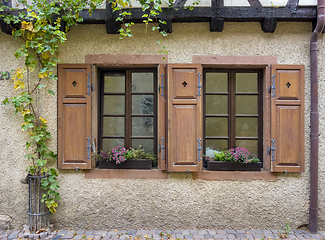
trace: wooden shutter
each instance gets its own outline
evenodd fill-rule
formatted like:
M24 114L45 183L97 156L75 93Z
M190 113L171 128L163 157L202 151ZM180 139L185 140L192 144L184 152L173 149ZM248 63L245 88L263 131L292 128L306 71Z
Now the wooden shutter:
M166 150L166 97L166 76L167 78L166 69L166 64L162 64L164 65L159 65L158 70L158 83L159 87L158 96L158 151L158 168L162 170L166 170L166 157L167 159Z
M58 67L58 169L91 169L91 152L90 146L92 142L91 139L91 87L89 87L91 79L90 75L91 71L91 66L87 64L60 64Z
M290 65L273 65L271 71L271 153L271 171L276 172L300 172L304 171L304 141L305 137L304 122L304 66Z
M167 161L167 171L180 172L196 172L202 170L203 156L202 158L203 124L203 93L202 88L203 84L202 75L202 69L201 65L187 64L174 64L168 65L167 104L167 116L168 120L167 127L167 145L168 147L167 152L168 156Z

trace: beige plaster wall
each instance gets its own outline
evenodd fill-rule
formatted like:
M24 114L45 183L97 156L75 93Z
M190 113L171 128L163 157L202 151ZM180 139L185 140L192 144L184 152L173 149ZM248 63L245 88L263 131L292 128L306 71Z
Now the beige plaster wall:
M259 23L225 23L223 33L210 33L208 23L173 23L173 33L164 38L162 44L167 46L169 63L191 63L193 55L266 55L277 56L279 64L302 64L306 66L306 119L305 123L306 131L306 172L299 174L278 174L277 182L258 181L213 181L193 180L191 174L181 173L170 174L167 180L85 179L83 171L61 170L59 178L61 199L58 211L51 220L59 228L108 229L136 229L157 228L161 229L190 228L271 228L282 229L289 218L294 228L308 222L309 204L309 120L310 98L309 42L311 34L311 23L279 23L275 33L267 34L262 31ZM24 177L28 161L23 157L26 135L20 131L21 119L13 114L13 108L0 106L0 177L0 213L12 216L12 226L16 228L27 222L27 186L20 183L20 179ZM119 35L106 35L105 25L83 25L72 28L68 35L68 42L60 48L61 52L59 58L65 63L84 63L85 55L90 54L157 54L162 47L155 41L162 38L150 32L144 38L144 25L135 25L133 38L119 40ZM0 31L0 70L7 70L18 66L22 63L13 57L14 50L21 44ZM56 112L57 100L39 92L39 111L48 120L53 139L50 145L56 150ZM325 164L322 160L325 156L323 131L325 122L325 112L324 105L320 104L320 188L320 223L325 219L324 211L325 183ZM325 102L323 94L325 72L322 68L325 63L324 51L325 41L320 37L320 65L319 69L320 85L320 103ZM0 97L10 96L12 92L12 80L0 80ZM56 83L52 82L49 87L56 90Z

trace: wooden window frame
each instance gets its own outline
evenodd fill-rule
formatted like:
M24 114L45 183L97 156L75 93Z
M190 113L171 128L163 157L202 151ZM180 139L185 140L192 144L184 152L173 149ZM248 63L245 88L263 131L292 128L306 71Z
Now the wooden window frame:
M99 112L98 119L99 123L98 130L98 145L101 150L105 151L109 151L111 149L103 149L103 138L112 138L110 139L119 138L124 138L124 147L128 149L128 148L132 147L132 139L153 139L154 143L154 154L157 155L157 90L157 68L125 68L111 69L101 68L97 71L99 71L99 87L100 91L99 95L98 114ZM153 73L153 88L154 88L152 93L139 92L133 93L131 87L132 77L132 73L143 73L148 72ZM154 137L142 136L132 136L132 117L144 117L142 116L153 117L154 133ZM106 73L125 73L125 93L104 93L104 77ZM103 136L103 121L104 115L108 115L118 117L124 117L124 136ZM154 113L149 115L139 114L132 114L132 95L153 95ZM112 96L125 96L125 114L103 114L103 105L105 95Z
M253 139L258 141L258 157L261 161L263 167L263 71L260 69L222 68L203 68L204 79L203 96L203 129L204 137L203 144L204 154L206 149L206 140L207 138L205 134L206 130L206 118L207 116L205 107L206 105L206 95L228 95L228 134L227 138L221 137L210 138L212 139L228 139L228 149L236 147L236 140L249 140L249 137L236 137L236 115L235 110L236 95L258 95L258 107L257 111L258 123L258 136ZM228 93L206 93L206 73L228 73ZM257 81L258 87L258 92L252 93L236 93L236 73L257 73L258 77ZM242 115L239 117L252 117L249 115Z
M213 68L239 68L244 69L246 68L261 69L263 72L263 146L268 146L270 143L270 119L265 116L270 116L270 109L268 105L270 98L268 91L270 75L270 65L277 64L277 57L273 56L236 56L194 55L191 62L201 64L204 69ZM168 55L85 55L85 64L92 64L92 77L94 90L93 92L94 96L99 96L98 91L98 68L137 68L141 67L156 68L159 70L159 65L163 65L168 64ZM238 172L234 175L233 172L214 172L205 170L197 173L192 173L193 179L212 180L224 180L247 181L254 180L277 181L277 174L270 172L270 156L265 147L263 147L263 162L265 171L257 172ZM123 169L96 169L94 156L92 159L92 169L88 170L84 170L86 178L90 179L97 178L143 179L167 179L170 173L167 173L161 165L159 169L147 170ZM98 108L96 107L99 99L96 97L92 97L92 135L95 140L95 151L97 148L98 130Z

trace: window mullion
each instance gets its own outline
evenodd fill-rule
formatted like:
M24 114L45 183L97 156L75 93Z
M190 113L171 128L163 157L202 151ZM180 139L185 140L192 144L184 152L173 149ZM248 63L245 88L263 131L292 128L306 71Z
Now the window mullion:
M132 125L132 120L131 116L132 110L132 99L131 92L132 86L131 71L127 70L126 72L125 87L126 88L125 91L125 139L124 143L126 148L130 148L131 146Z
M235 120L236 112L236 81L235 76L236 76L234 71L230 71L229 74L229 92L230 90L229 99L230 102L229 107L229 148L234 147L235 147L236 143L235 139L236 135L236 118Z

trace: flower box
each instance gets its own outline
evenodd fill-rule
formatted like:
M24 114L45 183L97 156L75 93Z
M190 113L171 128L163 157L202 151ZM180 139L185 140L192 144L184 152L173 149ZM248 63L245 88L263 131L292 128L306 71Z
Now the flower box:
M212 171L261 171L261 162L254 163L250 163L234 162L213 161L212 161L207 161L207 170Z
M106 160L100 160L98 161L99 165L99 169L152 169L152 160L146 159L130 159L120 164L116 164L116 162L115 161L111 161L107 162Z

